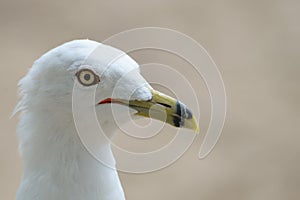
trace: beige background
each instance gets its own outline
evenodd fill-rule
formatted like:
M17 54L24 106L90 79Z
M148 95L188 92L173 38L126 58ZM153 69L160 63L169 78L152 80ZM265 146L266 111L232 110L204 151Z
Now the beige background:
M280 200L285 199L299 199L300 175L300 144L300 108L299 104L300 96L299 84L300 66L299 56L300 34L299 20L300 16L300 1L295 0L225 1L173 1L169 0L139 1L81 1L77 0L45 1L32 0L28 1L0 1L0 25L1 29L0 50L1 59L0 112L0 199L13 199L22 174L22 162L17 150L17 138L15 133L17 117L10 120L9 117L17 101L17 81L25 75L34 60L48 50L64 42L77 38L88 38L101 41L115 33L135 27L154 26L166 27L180 31L194 38L207 49L217 64L223 76L227 90L228 100L228 113L223 135L211 155L204 160L198 160L197 155L203 135L198 136L191 148L180 160L170 167L155 173L141 175L121 174L122 181L128 200L148 200L159 199L188 200L241 199L245 200L260 199ZM202 128L205 129L209 115L205 110L201 117L205 122ZM137 55L137 61L144 59ZM151 61L149 55L146 61Z

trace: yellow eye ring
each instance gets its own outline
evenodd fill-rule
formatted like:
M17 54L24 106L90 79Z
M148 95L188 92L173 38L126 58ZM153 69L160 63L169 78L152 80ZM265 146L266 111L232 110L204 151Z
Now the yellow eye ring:
M100 80L99 76L95 74L92 70L88 69L83 69L79 70L76 74L76 76L78 80L81 84L85 86L89 86L94 85L100 82Z

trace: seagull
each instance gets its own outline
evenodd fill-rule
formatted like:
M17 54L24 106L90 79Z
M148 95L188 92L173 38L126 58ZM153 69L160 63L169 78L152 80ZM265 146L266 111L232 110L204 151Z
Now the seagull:
M140 73L139 66L130 56L118 49L98 42L87 40L74 40L63 44L49 51L36 60L26 75L19 82L19 86L21 98L15 109L14 114L20 112L20 116L17 131L19 139L19 147L24 163L24 173L15 200L126 200L116 168L109 167L95 159L82 143L74 119L73 113L75 108L73 104L74 88L79 95L78 100L80 109L85 109L93 108L96 112L102 130L111 138L118 128L114 122L113 106L121 107L130 110L130 115L151 118L165 122L175 127L192 129L198 132L198 126L195 118L189 108L179 101L153 89ZM104 148L109 149L108 154L113 156L109 142L99 142L99 149ZM87 92L92 91L94 102L85 101ZM83 118L82 124L88 124L90 119ZM87 125L85 130L89 131L89 126ZM111 62L115 56L119 57ZM157 113L152 115L151 110ZM121 109L118 114L125 111Z

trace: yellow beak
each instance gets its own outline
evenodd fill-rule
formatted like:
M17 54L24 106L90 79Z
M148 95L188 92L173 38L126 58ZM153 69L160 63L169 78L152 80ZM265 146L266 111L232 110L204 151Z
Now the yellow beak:
M151 90L152 95L152 99L148 101L134 100L130 100L110 99L106 99L98 104L113 103L117 103L128 106L133 109L137 111L136 115L138 115L163 121L173 126L178 127L186 128L194 130L197 134L199 132L199 128L196 119L188 107L182 103L180 101L154 90Z

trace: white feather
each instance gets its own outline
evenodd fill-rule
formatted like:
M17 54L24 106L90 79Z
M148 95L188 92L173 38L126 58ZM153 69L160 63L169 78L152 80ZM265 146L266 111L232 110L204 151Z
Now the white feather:
M146 100L151 98L148 83L139 75L138 64L128 56L121 51L94 41L86 40L76 40L65 44L50 51L36 61L28 73L19 83L22 98L16 107L14 113L21 111L20 121L17 130L20 143L20 148L24 161L24 174L16 198L18 200L111 200L125 200L124 194L116 170L104 166L90 155L82 144L77 134L72 113L72 90L76 79L74 74L83 64L87 65L100 75L101 81L97 88L96 99L101 100L112 95L122 98L129 97ZM109 109L103 111L106 115L100 116L101 120L110 121L112 116ZM113 158L109 143L101 145L98 149L106 149L109 157ZM112 63L107 63L110 56L114 56L120 53L120 58ZM114 128L106 127L113 132ZM105 126L112 126L108 122ZM103 109L108 109L104 105ZM113 93L114 88L117 92Z

